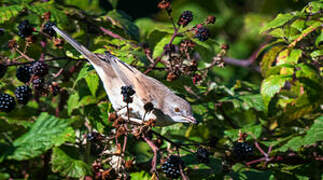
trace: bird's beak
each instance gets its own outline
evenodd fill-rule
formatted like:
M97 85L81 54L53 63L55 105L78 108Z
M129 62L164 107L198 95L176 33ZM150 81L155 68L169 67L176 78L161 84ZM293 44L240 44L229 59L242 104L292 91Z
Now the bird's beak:
M185 116L187 117L183 117L187 122L197 125L195 124L199 124L198 123L194 117L192 116Z

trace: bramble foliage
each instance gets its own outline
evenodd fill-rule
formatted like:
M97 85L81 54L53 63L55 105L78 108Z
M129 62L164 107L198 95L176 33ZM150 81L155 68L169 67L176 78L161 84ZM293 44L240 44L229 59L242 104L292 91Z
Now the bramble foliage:
M0 179L18 178L49 179L117 179L166 179L170 177L201 179L322 179L323 139L323 83L322 79L323 49L323 4L322 0L307 3L263 1L262 8L252 11L247 9L261 6L260 2L248 3L228 1L175 1L161 0L154 5L161 10L151 18L147 17L133 19L124 11L118 9L118 4L124 1L112 0L107 1L99 0L88 1L66 0L2 0L0 4L0 106ZM157 127L154 120L138 125L128 124L126 120L116 116L96 71L80 54L55 33L51 26L55 24L93 52L103 54L107 51L146 74L157 79L191 104L195 118L200 122L197 126L179 123L164 127ZM125 103L132 103L135 91L130 85L119 89ZM275 8L294 8L293 12L283 9L273 18ZM144 105L147 112L155 110L151 102ZM248 13L240 11L243 6ZM151 144L158 150L153 152ZM156 171L152 166L157 163Z

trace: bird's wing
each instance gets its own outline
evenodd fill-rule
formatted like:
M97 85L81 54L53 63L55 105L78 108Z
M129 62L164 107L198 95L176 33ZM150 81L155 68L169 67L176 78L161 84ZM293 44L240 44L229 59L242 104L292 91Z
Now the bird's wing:
M165 103L162 102L166 93L172 93L165 85L161 83L157 80L147 76L135 68L129 65L118 59L118 61L115 61L117 64L120 71L122 71L125 76L130 80L133 85L136 92L137 96L141 98L144 103L152 102L156 107L157 104L157 107L161 108L161 105Z

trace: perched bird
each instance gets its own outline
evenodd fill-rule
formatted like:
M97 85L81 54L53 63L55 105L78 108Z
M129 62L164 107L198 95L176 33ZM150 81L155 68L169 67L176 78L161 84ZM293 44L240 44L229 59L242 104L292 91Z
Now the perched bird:
M166 86L157 80L144 74L135 68L125 63L116 57L109 53L103 54L95 54L90 51L68 35L68 34L54 26L51 27L78 51L92 64L99 76L102 82L109 99L113 107L118 113L118 114L127 119L127 109L126 107L127 103L123 101L123 95L120 93L123 86L132 87L135 92L132 103L128 104L130 112L130 120L139 123L152 119L156 120L156 125L160 126L164 126L179 122L186 123L192 123L196 124L197 122L193 116L191 107L189 103L175 94ZM153 107L149 113L144 106L150 103Z

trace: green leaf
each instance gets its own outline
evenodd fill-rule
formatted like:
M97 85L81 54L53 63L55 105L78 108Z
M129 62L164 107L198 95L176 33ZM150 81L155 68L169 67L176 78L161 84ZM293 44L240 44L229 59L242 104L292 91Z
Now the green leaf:
M91 167L81 160L78 159L77 155L79 154L77 149L71 149L64 148L66 149L58 148L58 147L53 149L52 158L51 156L52 171L56 173L59 173L61 176L74 178L78 178L82 179L83 177L87 175L91 175Z
M83 79L88 76L90 69L91 71L91 66L87 64L85 64L79 73L78 76L74 82L74 86L73 84L74 88L75 86L78 82L79 81L82 79Z
M172 36L170 35L166 35L168 36L165 36L158 42L154 48L153 57L154 59L161 55L164 50L165 45L167 45L170 41ZM180 37L176 37L173 42L172 44L176 44L180 43L180 41L184 38Z
M297 64L297 63L299 59L302 55L302 50L298 49L292 49L292 50L287 58L287 62L285 63L290 64L295 64L293 65Z
M10 20L11 18L16 16L21 12L24 7L24 6L20 4L18 5L4 6L0 7L0 22L1 24L5 22Z
M247 94L245 95L237 95L225 97L219 100L219 102L232 102L235 108L241 108L245 110L250 110L248 109L253 108L259 111L264 111L265 109L263 101L261 94Z
M130 35L132 39L137 40L139 40L140 35L139 33L139 29L134 22L132 22L131 18L125 13L120 11L114 10L110 11L109 11L107 15L109 16L112 21L112 24L121 28L125 31L126 34Z
M92 96L96 97L94 96L96 96L96 92L99 86L99 78L95 71L93 71L89 73L88 74L85 78L85 80L91 92Z
M261 85L261 92L264 102L265 108L265 112L269 111L268 110L268 106L270 101L274 96L274 95L278 93L284 85L287 80L291 79L289 76L273 75L271 76L270 76L264 80L263 81Z
M307 131L305 136L298 136L291 139L278 150L284 152L285 152L288 150L292 150L296 151L303 146L308 145L310 145L323 140L323 116L320 116L320 117L316 119L310 129Z
M111 5L112 5L113 9L116 9L117 7L118 1L120 0L108 0Z
M310 54L312 58L317 58L323 56L323 49L319 49L321 50L316 50L314 51Z
M224 131L225 136L229 137L232 140L237 140L239 137L239 131L241 130L241 132L245 133L249 133L253 134L256 138L260 137L260 136L262 132L262 126L260 125L254 125L250 126L245 126L241 129L234 129ZM249 136L248 135L247 140L253 139L253 137Z
M68 25L68 18L66 14L62 11L56 8L55 6L56 5L51 2L38 2L40 3L35 3L31 5L27 5L27 8L33 13L38 14L36 15L42 16L44 13L49 12L51 13L51 20L57 23L57 24L61 24Z
M268 77L270 75L269 72L269 71L272 67L272 65L276 60L277 55L279 54L284 47L285 46L275 46L270 49L270 50L265 53L260 64L261 72L264 77Z
M321 31L320 35L316 38L315 43L316 46L320 46L319 45L323 40L323 31Z
M323 116L321 116L315 120L313 125L311 127L307 132L306 136L304 138L304 144L313 144L318 141L323 141Z
M67 102L67 108L68 108L67 110L69 115L72 115L70 114L74 111L73 110L79 107L79 94L77 93L75 93L71 95L70 96Z
M29 131L22 136L17 139L13 142L13 146L14 150L10 154L7 159L21 160L25 160L33 158L38 156L44 153L48 150L55 146L59 146L65 142L68 141L74 142L74 130L69 126L71 122L66 119L60 119L47 113L41 113L40 115Z
M134 180L149 180L151 179L149 173L148 173L144 171L139 171L141 172L134 172L130 174L131 179Z
M268 31L268 30L276 28L282 26L295 17L295 15L291 14L278 14L275 19L266 24L260 31L260 33L265 32L263 31Z

